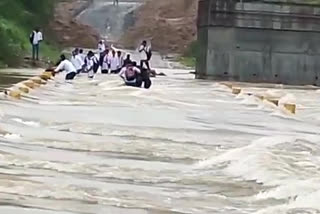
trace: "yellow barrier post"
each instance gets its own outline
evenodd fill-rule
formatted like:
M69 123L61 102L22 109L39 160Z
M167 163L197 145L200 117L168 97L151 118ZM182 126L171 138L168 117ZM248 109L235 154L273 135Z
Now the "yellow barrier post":
M238 95L236 94L240 94L241 93L241 89L239 88L232 88L232 93Z
M284 108L290 112L290 113L295 114L296 112L296 105L294 104L290 104L286 103L285 105L284 103Z
M266 100L272 103L277 106L279 105L279 100L275 99L268 99Z
M33 89L34 87L35 89L35 83L31 81L26 81L22 83L24 84L24 85L28 87Z
M11 90L8 92L4 92L11 97L18 99L22 98L21 97L21 92L16 90Z
M29 88L25 87L21 87L23 86L19 87L19 90L25 93L29 93L30 89L29 91Z

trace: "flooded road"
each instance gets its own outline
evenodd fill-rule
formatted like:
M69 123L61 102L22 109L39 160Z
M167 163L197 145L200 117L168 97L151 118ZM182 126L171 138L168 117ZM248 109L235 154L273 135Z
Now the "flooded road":
M247 95L233 96L230 89L218 83L207 81L195 80L188 70L177 70L161 68L157 72L165 72L168 76L154 79L152 90L124 87L118 76L98 75L94 81L89 81L86 76L80 76L71 84L64 83L62 74L41 88L34 90L20 101L1 98L0 102L0 213L31 214L166 214L193 213L197 214L214 213L220 214L269 213L320 213L320 146L319 142L320 108L320 94L316 89L306 90L297 88L287 89L280 87L271 91L282 95L293 94L298 105L298 113L294 115ZM251 85L243 85L245 92L265 93L268 89Z

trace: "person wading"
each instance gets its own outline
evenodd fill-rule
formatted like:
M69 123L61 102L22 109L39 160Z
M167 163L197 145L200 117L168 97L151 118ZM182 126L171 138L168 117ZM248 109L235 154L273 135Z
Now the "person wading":
M106 49L105 52L103 60L102 68L101 69L101 73L104 74L108 74L109 72L110 65L109 62L109 56L110 58L109 53L109 49Z
M117 55L119 63L117 70L118 70L117 73L119 73L122 68L124 64L124 61L123 56L121 51L117 51Z
M98 43L99 59L99 65L102 66L103 60L105 53L106 47L105 42L106 41L102 40Z
M119 75L124 81L127 86L137 87L141 87L142 83L142 80L140 74L140 69L139 69L132 63L130 63L121 69Z
M111 56L109 58L109 62L110 66L111 74L115 74L118 73L119 64L120 64L118 57L116 55L116 51L113 50Z
M123 63L123 66L121 67L124 67L130 63L132 63L131 56L130 54L127 54L127 56Z
M66 76L65 79L68 80L73 80L76 75L76 69L72 63L67 59L66 59L65 55L62 54L60 57L60 62L57 68L53 71L57 72L55 73L64 71L66 72Z
M149 61L151 60L152 54L151 47L149 46L147 46L147 42L145 41L143 41L140 46L138 50L140 54L140 67L144 67L144 63L145 64L148 70L151 70Z
M39 56L40 44L43 40L43 35L40 31L39 28L35 28L35 30L31 33L29 38L30 40L30 42L32 46L32 59L35 60L39 60Z
M84 62L79 54L79 50L77 49L75 49L72 53L71 61L75 68L76 68L77 72L77 74L81 73L83 69L84 65Z

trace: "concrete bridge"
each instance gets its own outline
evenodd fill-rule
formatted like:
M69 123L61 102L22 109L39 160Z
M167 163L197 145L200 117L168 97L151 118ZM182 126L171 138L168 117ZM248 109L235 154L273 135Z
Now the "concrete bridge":
M219 80L229 80L236 81L277 83L303 85L309 84L316 85L320 85L320 5L289 3L282 1L261 0L257 1L253 0L200 0L199 5L198 28L198 38L200 46L200 51L197 62L197 78L205 78Z

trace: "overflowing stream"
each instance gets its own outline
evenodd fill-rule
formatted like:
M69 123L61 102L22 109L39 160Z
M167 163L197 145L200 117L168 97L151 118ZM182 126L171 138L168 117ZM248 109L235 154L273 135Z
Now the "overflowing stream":
M0 106L0 214L104 214L108 213L127 214L171 214L188 213L203 214L207 213L230 214L320 213L320 146L319 142L320 108L320 93L314 88L288 88L281 86L243 84L244 92L261 93L268 91L283 96L290 94L296 99L298 109L297 114L293 115L282 109L245 94L233 95L228 87L215 82L198 80L187 70L170 69L170 63L158 59L158 63L153 63L158 72L165 72L167 76L154 78L151 90L125 87L118 77L98 74L93 81L89 81L86 75L81 75L71 84L65 82L62 75L58 75L56 79L24 96L21 100L8 99L1 95ZM27 71L33 74L41 71Z

